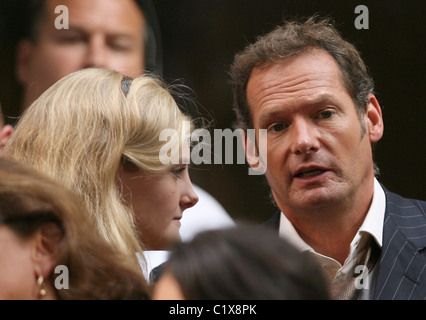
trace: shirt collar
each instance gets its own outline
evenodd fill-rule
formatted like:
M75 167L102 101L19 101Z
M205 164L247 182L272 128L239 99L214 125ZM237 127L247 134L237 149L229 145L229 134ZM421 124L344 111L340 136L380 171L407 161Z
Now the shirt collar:
M290 242L298 249L303 252L304 251L309 251L314 252L313 248L308 245L299 235L292 224L285 215L281 211L280 219L279 232L279 236L284 238Z
M379 182L374 177L374 190L372 202L369 209L364 221L359 230L359 232L366 232L373 236L379 246L382 247L382 240L384 220L386 204L386 199L384 191Z
M379 182L374 177L374 189L372 202L365 218L356 236L357 238L361 232L366 232L373 236L379 246L382 247L382 239L386 200L384 191ZM281 211L279 230L279 235L289 241L301 251L308 251L315 252L299 235L292 224Z

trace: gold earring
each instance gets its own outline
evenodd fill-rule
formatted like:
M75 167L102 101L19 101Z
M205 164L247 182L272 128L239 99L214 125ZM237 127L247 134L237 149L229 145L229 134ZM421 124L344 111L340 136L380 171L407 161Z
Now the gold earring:
M37 284L39 288L39 293L41 297L44 297L46 294L47 293L45 287L44 280L43 276L39 276L37 280Z

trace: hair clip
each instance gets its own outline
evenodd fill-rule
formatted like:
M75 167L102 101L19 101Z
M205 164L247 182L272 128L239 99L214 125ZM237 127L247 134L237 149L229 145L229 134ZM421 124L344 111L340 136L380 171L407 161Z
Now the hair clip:
M125 76L124 76L121 82L121 89L126 97L130 89L131 84L133 79L129 77Z

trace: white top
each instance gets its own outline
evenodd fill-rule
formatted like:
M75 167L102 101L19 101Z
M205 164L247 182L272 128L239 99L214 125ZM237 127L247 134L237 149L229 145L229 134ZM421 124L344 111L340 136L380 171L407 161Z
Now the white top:
M318 253L302 239L286 216L281 211L281 216L279 230L279 235L286 239L294 245L301 251L308 251L313 253L325 272L333 282L352 276L351 271L355 267L354 264L357 260L356 258L361 248L360 243L362 244L366 234L372 235L381 249L382 245L382 237L385 211L386 201L385 194L383 189L375 177L374 182L374 190L372 202L363 223L352 241L350 245L350 252L343 266L333 258ZM364 290L361 296L362 301L372 298L372 292L373 284L376 278L377 268L375 267L370 273L363 286Z
M147 250L145 251L144 252L144 256L146 264L146 268L145 269L143 261L140 254L141 253L136 253L136 255L138 259L145 278L149 283L150 279L149 277L152 270L153 269L159 265L166 261L169 255L169 251L159 250Z

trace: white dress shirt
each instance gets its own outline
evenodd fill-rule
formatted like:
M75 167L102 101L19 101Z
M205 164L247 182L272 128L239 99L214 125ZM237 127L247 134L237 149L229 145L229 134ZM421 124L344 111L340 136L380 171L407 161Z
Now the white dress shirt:
M386 202L384 190L375 177L374 182L374 190L372 202L363 223L350 244L350 252L342 267L339 262L332 258L318 253L303 240L299 235L292 224L282 212L280 220L279 235L286 239L294 245L301 251L307 251L312 253L319 263L328 277L330 281L338 281L352 276L352 273L355 267L356 259L363 246L368 239L368 236L372 236L375 240L380 248L382 247L382 237ZM369 272L368 277L363 277L363 289L360 300L366 300L371 298L377 273L377 265Z

